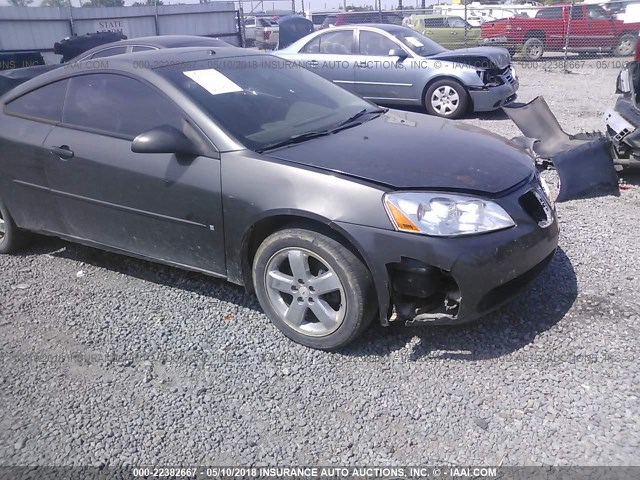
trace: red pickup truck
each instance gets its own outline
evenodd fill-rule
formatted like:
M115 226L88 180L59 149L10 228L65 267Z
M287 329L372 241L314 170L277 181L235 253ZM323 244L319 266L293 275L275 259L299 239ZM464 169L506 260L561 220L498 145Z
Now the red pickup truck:
M598 5L586 4L573 5L560 5L538 9L535 18L523 17L512 17L484 23L481 27L481 42L486 45L495 45L507 48L512 55L521 47L523 57L528 60L536 60L542 57L545 51L564 51L566 45L568 51L584 54L596 52L611 52L619 57L633 55L640 27L640 23L625 23L612 17L610 13ZM567 45L567 35L570 37Z

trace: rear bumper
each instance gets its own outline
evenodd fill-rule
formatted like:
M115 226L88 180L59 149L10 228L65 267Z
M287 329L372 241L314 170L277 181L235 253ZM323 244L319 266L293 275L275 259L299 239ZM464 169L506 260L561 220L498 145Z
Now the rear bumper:
M431 237L348 224L339 225L358 244L372 273L378 295L382 323L386 324L388 319L416 323L448 325L473 321L507 302L536 277L552 259L558 243L559 231L554 211L552 223L543 229L520 205L521 197L532 190L540 191L535 178L515 192L497 200L516 222L516 226L509 229L485 234L451 238ZM407 280L412 274L396 269L401 265L425 265L434 278L422 282L417 275L413 280ZM418 283L418 290L424 285L439 285L437 293L426 294L422 297L408 295L405 289L415 289ZM390 304L394 307L391 315Z

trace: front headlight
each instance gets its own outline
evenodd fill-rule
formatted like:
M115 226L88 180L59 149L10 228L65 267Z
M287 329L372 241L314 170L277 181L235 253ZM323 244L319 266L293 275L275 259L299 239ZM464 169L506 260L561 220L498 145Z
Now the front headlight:
M488 232L508 228L516 224L504 209L494 202L470 196L439 193L415 192L398 192L386 194L383 199L385 207L390 218L396 229L400 231L436 236L450 236L467 235Z

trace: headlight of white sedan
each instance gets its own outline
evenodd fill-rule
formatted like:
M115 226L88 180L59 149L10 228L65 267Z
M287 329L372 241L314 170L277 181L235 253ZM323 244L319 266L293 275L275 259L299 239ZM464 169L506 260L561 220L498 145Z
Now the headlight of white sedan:
M398 192L386 194L384 198L384 204L390 219L398 231L408 232L436 236L454 236L475 234L499 230L514 226L515 222L504 209L494 202L470 196L440 193L416 192Z

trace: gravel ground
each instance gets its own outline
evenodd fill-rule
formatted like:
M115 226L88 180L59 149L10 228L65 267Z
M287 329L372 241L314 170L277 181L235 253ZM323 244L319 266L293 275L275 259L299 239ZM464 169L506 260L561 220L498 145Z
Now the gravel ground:
M0 465L246 464L374 464L635 465L640 465L639 353L640 315L639 177L628 176L629 187L619 196L568 202L557 206L563 232L557 257L531 288L508 306L473 325L454 328L372 327L362 339L341 353L321 353L291 343L270 324L253 297L224 282L43 237L21 256L0 256ZM598 68L594 65L570 75L519 66L522 99L528 101L542 92L567 131L602 129L601 113L613 102L617 68ZM498 112L464 120L510 137L519 132Z

